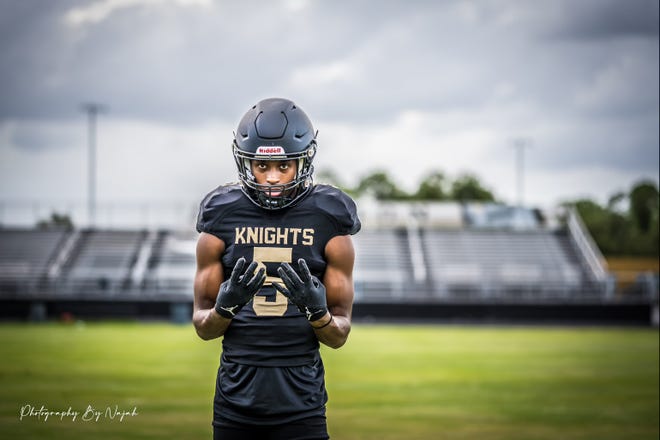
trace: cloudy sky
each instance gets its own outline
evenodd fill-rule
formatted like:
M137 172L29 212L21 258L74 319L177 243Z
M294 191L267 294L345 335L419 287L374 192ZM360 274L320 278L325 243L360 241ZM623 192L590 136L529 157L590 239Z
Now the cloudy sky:
M319 132L318 170L334 170L349 186L373 170L385 169L406 189L413 189L426 174L439 168L451 178L467 172L477 175L502 201L516 201L514 140L525 139L525 202L547 208L567 199L589 196L601 202L643 178L658 180L659 113L658 0L496 0L398 1L244 0L0 0L0 197L5 214L16 203L84 205L87 192L87 127L81 103L96 102L106 106L98 121L98 203L196 203L214 186L237 178L230 150L233 129L244 112L259 99L274 96L290 97L308 113Z

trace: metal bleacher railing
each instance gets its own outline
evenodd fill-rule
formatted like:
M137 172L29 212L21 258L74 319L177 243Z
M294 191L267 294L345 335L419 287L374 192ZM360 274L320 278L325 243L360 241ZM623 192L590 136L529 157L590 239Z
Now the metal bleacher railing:
M597 283L604 284L607 295L611 295L613 291L613 282L607 271L607 264L605 259L592 238L576 210L572 208L568 210L567 227L568 232L575 250L579 255L584 268L592 279Z

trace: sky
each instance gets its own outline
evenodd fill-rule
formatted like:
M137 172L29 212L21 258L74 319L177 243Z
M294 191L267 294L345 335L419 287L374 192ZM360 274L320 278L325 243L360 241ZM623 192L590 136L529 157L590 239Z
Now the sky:
M97 199L107 215L120 215L121 207L159 206L175 210L198 204L204 194L220 184L237 180L230 146L235 128L242 115L260 99L277 96L292 99L308 114L318 132L317 171L333 171L349 187L373 171L384 170L403 188L412 191L427 174L440 169L451 180L467 172L474 175L503 202L514 203L518 200L515 143L524 141L523 201L528 205L549 209L566 200L588 197L604 204L614 192L626 192L642 178L658 182L659 117L658 0L499 0L393 1L249 0L243 1L177 0L0 0L0 223L10 221L18 206L41 215L49 209L84 206L87 196L87 118L82 105L96 102L104 107L97 120Z

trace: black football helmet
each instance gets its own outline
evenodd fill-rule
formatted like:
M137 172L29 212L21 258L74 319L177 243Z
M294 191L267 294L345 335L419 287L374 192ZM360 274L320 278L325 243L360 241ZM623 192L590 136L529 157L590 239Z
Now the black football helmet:
M243 190L250 200L260 207L271 210L284 208L290 206L302 198L312 188L313 160L316 153L316 134L309 118L296 104L289 100L278 98L271 98L260 101L249 110L240 121L233 142L233 152ZM296 176L293 181L280 185L258 184L252 172L251 160L297 160Z

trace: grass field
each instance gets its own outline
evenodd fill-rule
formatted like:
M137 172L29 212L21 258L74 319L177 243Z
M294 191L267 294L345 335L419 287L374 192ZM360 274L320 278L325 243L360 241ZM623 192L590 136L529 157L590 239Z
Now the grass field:
M323 348L330 399L328 414L331 435L334 440L371 439L657 439L659 435L659 372L658 331L649 329L503 327L401 326L356 325L346 346L336 351ZM204 342L196 338L191 326L129 323L91 323L83 324L0 324L0 439L210 439L211 402L220 346L219 341ZM79 411L78 417L50 415L48 419L27 414L28 404L36 412L41 406L50 411ZM105 412L107 408L130 412L137 407L137 415L111 418ZM89 407L101 413L98 420L82 420ZM21 421L21 408L26 412Z

